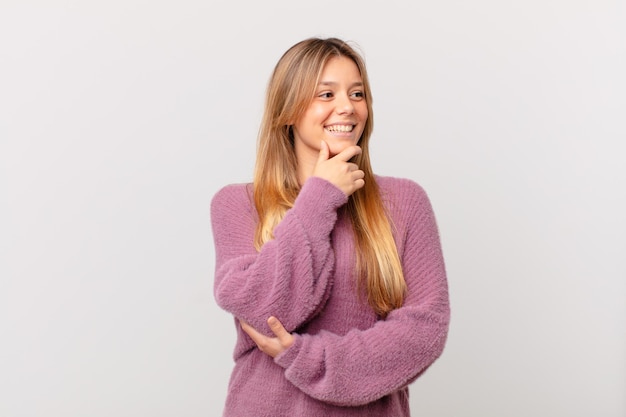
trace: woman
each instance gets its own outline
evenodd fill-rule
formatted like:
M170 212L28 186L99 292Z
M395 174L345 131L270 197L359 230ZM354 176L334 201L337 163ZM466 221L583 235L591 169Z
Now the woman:
M234 315L238 335L224 416L409 416L408 387L441 354L448 332L449 306L446 276L436 222L426 193L412 180L374 176L370 165L368 145L372 129L372 97L363 59L342 40L312 38L297 43L284 54L276 66L268 86L265 111L262 122L253 184L227 185L212 198L211 214L216 253L215 297L220 306Z

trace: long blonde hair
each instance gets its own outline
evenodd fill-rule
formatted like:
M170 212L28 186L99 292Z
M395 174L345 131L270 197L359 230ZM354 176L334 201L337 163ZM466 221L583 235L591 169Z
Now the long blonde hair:
M296 44L286 51L277 64L268 84L265 109L260 128L254 178L254 199L259 218L255 238L255 246L259 251L265 242L273 239L273 229L282 219L286 211L292 207L300 189L298 182L292 130L291 126L302 116L314 97L320 75L329 59L340 56L353 60L360 72L369 116L359 142L362 152L353 160L365 174L365 186L351 195L346 205L353 227L356 246L356 270L359 288L365 288L368 303L379 316L384 317L392 310L402 305L406 291L406 285L390 222L386 213L370 163L368 146L373 127L372 96L364 62L360 55L344 41L334 38L323 39L311 38Z

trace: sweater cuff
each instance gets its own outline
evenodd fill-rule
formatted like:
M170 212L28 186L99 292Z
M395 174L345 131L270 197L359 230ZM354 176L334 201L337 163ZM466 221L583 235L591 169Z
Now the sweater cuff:
M309 227L318 228L322 225L329 225L332 230L336 218L338 208L347 203L348 197L336 186L330 182L319 177L310 177L302 187L294 203L293 209L302 223Z
M299 353L301 349L303 341L301 336L297 334L292 334L294 338L294 343L288 348L279 354L274 358L274 362L280 366L286 369L292 365Z
M329 181L320 177L313 176L308 178L302 187L296 201L300 200L304 200L308 203L325 203L329 208L336 209L345 204L348 200L348 196L336 186Z

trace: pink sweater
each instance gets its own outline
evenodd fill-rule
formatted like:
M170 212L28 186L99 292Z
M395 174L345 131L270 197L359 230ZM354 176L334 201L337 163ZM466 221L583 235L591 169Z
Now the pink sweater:
M274 231L275 239L265 244L259 253L252 247L257 217L252 198L250 185L229 185L220 190L212 200L211 215L216 254L214 292L217 303L236 318L244 320L266 335L273 335L266 323L268 316L275 315L295 337L295 344L274 359L260 351L235 321L237 340L234 352L235 362L223 416L227 417L370 416L398 417L409 416L408 386L441 355L446 340L450 313L446 275L437 227L428 197L420 186L410 180L387 177L376 177L394 228L394 233L409 291L403 306L391 312L386 319L379 319L355 289L353 234L350 221L339 208L347 202L347 197L331 183L312 176L304 185L294 205Z

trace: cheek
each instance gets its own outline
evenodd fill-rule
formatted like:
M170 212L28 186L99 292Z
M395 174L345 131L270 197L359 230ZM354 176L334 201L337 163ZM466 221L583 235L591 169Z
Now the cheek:
M326 120L330 117L331 111L325 106L321 105L317 105L310 108L308 113L311 119L314 123L318 123L322 122Z
M360 106L358 110L360 117L363 121L366 121L369 115L368 113L367 104L363 103L362 102L362 106Z
M358 111L358 116L361 122L362 122L360 126L362 130L364 128L369 116L368 111L366 106L363 106L363 108L359 108Z

